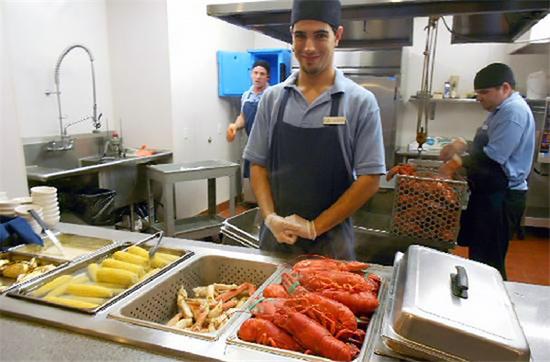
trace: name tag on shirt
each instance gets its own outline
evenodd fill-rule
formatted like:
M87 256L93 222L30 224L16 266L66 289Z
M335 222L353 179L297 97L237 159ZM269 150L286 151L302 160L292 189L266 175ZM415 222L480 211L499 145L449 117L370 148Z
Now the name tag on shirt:
M343 125L347 123L347 121L346 117L342 116L337 116L333 117L327 116L328 117L324 117L323 122L324 125Z

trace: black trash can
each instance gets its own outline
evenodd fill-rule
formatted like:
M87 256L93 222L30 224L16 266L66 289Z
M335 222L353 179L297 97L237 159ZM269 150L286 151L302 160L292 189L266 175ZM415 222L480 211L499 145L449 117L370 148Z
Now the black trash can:
M97 188L89 188L78 191L74 196L73 202L68 206L76 213L87 223L93 225L114 225L116 221L115 208L115 203L116 191L107 189Z

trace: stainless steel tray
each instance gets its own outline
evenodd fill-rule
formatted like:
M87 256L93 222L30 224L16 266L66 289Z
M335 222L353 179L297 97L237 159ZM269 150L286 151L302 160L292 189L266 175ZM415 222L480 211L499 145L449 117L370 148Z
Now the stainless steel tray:
M17 282L16 279L0 276L0 283L5 286L9 287L0 292L0 294L6 293L15 288L22 285L26 284L44 277L53 273L67 263L67 261L62 261L52 258L45 256L35 256L22 254L12 251L8 251L6 252L0 253L0 259L7 259L17 261L26 261L35 258L35 259L39 265L53 264L56 268L23 281Z
M366 335L362 346L358 355L353 361L362 361L369 357L373 351L373 342L377 336L376 332L379 327L383 313L381 309L386 292L388 281L386 276L391 267L373 264L370 264L369 268L365 271L368 273L374 273L380 276L381 280L381 285L378 294L380 305L370 318L369 324L366 331ZM231 345L233 345L260 351L276 355L310 361L332 361L324 357L306 354L298 352L276 348L246 341L241 340L238 336L238 331L241 325L250 317L249 313L241 315L238 320L234 323L226 342ZM271 282L272 283L280 283L282 274L291 270L290 268L286 268L277 273L278 274ZM262 292L270 283L266 283L259 292Z
M115 246L96 254L77 263L71 264L54 273L50 274L48 278L44 278L32 283L26 283L20 287L13 289L7 293L8 296L27 300L60 308L78 311L88 314L94 314L120 300L147 283L163 274L183 261L195 253L185 250L160 247L157 251L181 256L180 258L167 265L157 272L131 286L119 294L114 296L95 308L86 309L84 308L76 308L48 302L44 299L28 295L32 291L60 276L65 275L76 275L82 273L86 273L88 265L92 263L99 263L110 256L117 251L122 251L133 245L141 246L143 248L148 249L152 246L142 245L152 238L149 237L136 243L126 242Z
M208 255L193 259L170 272L170 276L151 289L143 293L119 308L110 312L109 317L138 325L207 340L217 340L230 324L236 319L237 315L231 316L227 323L217 331L209 333L202 333L170 327L165 325L177 312L176 296L180 286L184 286L189 296L193 295L192 289L199 286L206 286L213 283L240 284L246 282L254 283L257 287L268 284L280 269L277 264L212 255ZM246 308L257 296L261 287L256 292L240 309Z
M72 234L59 233L57 236L61 243L67 253L80 254L73 257L60 255L60 253L50 240L46 236L44 239L44 246L34 245L19 245L8 250L13 251L21 254L33 256L43 256L63 262L68 261L74 261L82 260L93 254L98 253L111 247L116 243L112 240L93 237L83 236Z

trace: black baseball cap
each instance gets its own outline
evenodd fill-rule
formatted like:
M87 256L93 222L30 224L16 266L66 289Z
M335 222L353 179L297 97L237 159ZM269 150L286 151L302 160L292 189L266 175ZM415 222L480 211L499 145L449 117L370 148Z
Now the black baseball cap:
M483 89L501 86L505 82L509 83L513 88L515 85L515 80L514 75L512 69L508 65L501 63L492 63L477 72L474 81L474 89Z
M340 25L341 17L341 5L340 0L294 0L293 3L291 18L291 24L292 26L297 22L301 20L316 20L328 23L331 27L336 28Z

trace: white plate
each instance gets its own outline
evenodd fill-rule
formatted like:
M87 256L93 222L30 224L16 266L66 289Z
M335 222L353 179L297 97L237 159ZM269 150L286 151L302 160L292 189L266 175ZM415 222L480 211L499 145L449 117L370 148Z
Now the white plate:
M27 205L22 205L18 206L15 208L15 212L19 215L23 216L27 216L27 214L30 218L29 210L35 210L40 216L43 214L43 210L40 206L33 204L29 204Z

